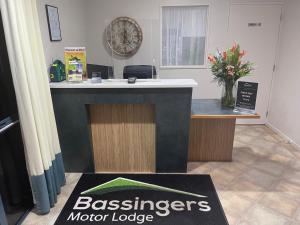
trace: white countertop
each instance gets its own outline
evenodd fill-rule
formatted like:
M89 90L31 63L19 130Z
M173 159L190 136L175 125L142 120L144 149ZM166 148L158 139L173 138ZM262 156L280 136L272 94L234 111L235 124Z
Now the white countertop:
M197 82L195 80L191 79L138 79L135 84L128 84L127 79L116 79L102 80L102 83L92 83L90 79L86 81L79 83L73 83L65 81L61 82L55 82L50 83L50 88L189 88L198 86Z

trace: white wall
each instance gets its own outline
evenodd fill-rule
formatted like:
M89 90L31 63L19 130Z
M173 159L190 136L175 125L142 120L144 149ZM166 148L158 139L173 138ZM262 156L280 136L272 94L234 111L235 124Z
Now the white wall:
M63 61L64 47L83 46L83 48L86 44L86 25L84 5L84 0L37 0L38 11L39 13L39 18L46 60L47 65L50 65L55 59L59 59ZM62 41L56 42L52 42L50 41L45 5L47 4L52 5L58 7L60 19L60 23L62 36Z
M287 0L231 0L231 4L268 4L273 3L271 4L276 3L283 3Z
M153 57L155 60L155 65L159 72L161 78L192 78L196 80L199 85L193 92L193 98L220 98L222 89L214 82L212 82L212 76L209 68L199 69L159 69L160 53L160 10L162 5L199 4L204 4L209 5L209 22L207 52L214 53L218 47L220 49L228 47L228 42L227 37L230 8L231 3L255 3L282 2L282 0L232 0L184 0L126 0L90 0L86 6L89 13L87 17L89 33L87 42L88 62L99 64L114 65L115 73L119 79L122 77L122 70L125 65L136 64L149 64L153 62ZM106 26L115 18L119 16L128 16L134 18L142 27L144 35L144 39L141 47L136 55L128 59L122 59L114 56L112 61L110 57L111 52L107 50L106 45L103 41Z
M151 64L154 58L156 67L159 72L161 78L193 78L199 83L199 87L194 89L194 98L219 98L221 94L221 89L212 80L211 72L208 68L204 69L159 69L160 53L160 11L161 5L188 4L209 4L209 23L208 46L208 52L215 52L217 48L221 48L225 45L228 26L229 6L229 0L188 0L184 1L176 0L122 0L90 0L87 5L89 13L87 18L89 22L90 35L88 35L87 46L89 62L99 64L114 64L116 73L118 77L122 77L122 70L125 64ZM141 47L136 55L128 59L121 59L115 56L112 62L103 40L103 36L105 29L109 22L119 16L128 16L134 18L142 27L144 35L144 39Z
M222 89L216 83L212 82L212 76L209 68L199 69L159 69L160 47L160 9L162 5L187 4L209 4L209 13L208 48L208 53L214 53L218 47L220 49L227 47L228 43L227 36L230 7L231 3L243 3L282 2L282 0L186 0L81 0L37 0L39 5L39 13L47 63L50 64L52 60L57 58L62 59L65 46L85 46L87 49L87 61L91 63L107 65L114 65L115 73L121 77L123 67L127 64L151 64L154 59L161 78L192 78L196 80L199 85L193 92L193 98L220 98ZM105 28L113 19L120 16L128 16L136 19L142 27L144 35L144 39L141 47L135 56L125 60L117 57L111 58L111 51L108 50L104 41ZM45 2L59 7L63 42L50 42L45 11Z
M155 30L154 24L151 22L157 23L159 16L158 0L151 1L147 0L128 0L124 1L114 0L89 0L89 4L87 4L87 10L89 13L87 17L89 25L88 38L87 40L88 62L98 64L103 64L105 65L114 64L115 74L119 75L119 78L122 78L122 71L125 64L151 64L152 60L154 43L156 48L159 40L155 42L152 38L153 36L151 30ZM115 56L112 62L111 51L107 47L105 33L106 28L112 20L120 16L128 16L133 18L138 22L142 29L143 33L143 41L141 46L137 53L132 57L126 59Z
M300 46L299 42L300 38L300 31L299 27L300 15L300 0L287 0L286 3L283 18L283 24L281 34L281 41L279 53L279 58L277 67L277 71L274 78L269 114L269 122L271 126L295 142L300 147L300 122L299 118L300 112L300 72L299 68L300 56Z
M208 52L215 52L217 48L225 47L226 43L226 35L228 27L228 21L230 0L150 0L66 0L37 0L39 7L40 24L42 32L47 64L50 64L55 58L63 59L63 51L65 46L85 46L87 49L87 62L106 65L115 65L115 72L121 77L123 66L127 64L151 64L154 57L156 66L159 71L160 41L160 9L161 5L186 4L209 4L209 17ZM106 26L115 18L122 15L131 17L137 20L142 27L144 35L144 39L141 47L135 56L125 60L117 57L111 58L111 52L107 50L104 41L104 34ZM194 98L219 98L221 94L221 89L212 80L211 71L208 68L204 69L168 69L160 70L160 78L193 78L199 83L199 87L194 90ZM63 42L50 42L46 17L45 8L46 3L59 7Z

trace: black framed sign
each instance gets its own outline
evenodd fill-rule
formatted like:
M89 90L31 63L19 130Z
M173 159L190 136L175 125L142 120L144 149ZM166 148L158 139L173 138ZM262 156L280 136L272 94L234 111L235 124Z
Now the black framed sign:
M253 111L255 111L257 94L258 88L258 83L250 82L239 81L238 84L237 94L236 103L236 108L239 109Z
M46 10L48 25L50 40L53 41L60 41L62 40L61 33L59 15L58 8L54 6L49 5L45 5L46 9Z

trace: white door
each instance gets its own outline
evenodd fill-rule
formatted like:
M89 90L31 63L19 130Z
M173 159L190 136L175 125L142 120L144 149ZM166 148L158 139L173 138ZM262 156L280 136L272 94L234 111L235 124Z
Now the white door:
M245 49L247 54L245 59L254 63L255 67L253 74L253 76L244 78L243 80L251 82L258 82L259 86L256 107L256 111L262 118L258 120L239 120L238 123L249 124L266 124L266 119L272 83L273 71L276 58L276 54L280 25L280 21L282 6L274 4L265 5L261 4L248 4L238 5L231 5L231 8L229 22L229 43L231 44L235 42L239 43L242 49Z

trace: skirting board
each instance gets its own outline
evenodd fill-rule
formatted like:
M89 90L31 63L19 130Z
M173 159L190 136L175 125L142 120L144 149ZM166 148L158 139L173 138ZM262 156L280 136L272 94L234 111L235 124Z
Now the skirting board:
M274 132L280 136L285 139L292 145L297 149L300 151L300 145L299 145L293 140L285 134L280 130L272 125L271 123L267 122L266 125L268 127L274 131Z

